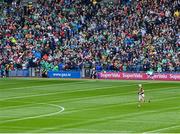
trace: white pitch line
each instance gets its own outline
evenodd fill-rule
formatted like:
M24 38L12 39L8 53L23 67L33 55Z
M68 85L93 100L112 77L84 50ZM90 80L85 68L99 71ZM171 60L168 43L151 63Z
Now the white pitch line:
M92 123L90 124L96 123L100 121L100 122L104 121L104 122L108 120L112 120L117 119L115 120L122 118L126 117L125 118L137 116L141 115L140 116L145 114L152 113L157 113L162 111L175 109L177 107L172 107L174 108L168 108L161 110L163 109L161 109L157 111L145 111L140 113L138 112L133 113L129 113L121 115L115 115L110 117L106 117L100 118L89 120L78 122L77 121L76 125L82 125L88 123ZM62 125L57 127L52 128L54 129L48 128L43 128L36 130L30 132L37 133L41 132L40 133L43 131L48 131L48 130L50 131L57 128L64 127L68 127L68 128L74 125L75 124L70 124L66 125ZM83 110L78 110L81 111ZM73 112L68 112L71 113Z
M79 82L74 82L66 83L52 84L47 85L45 84L46 85L33 86L21 87L13 88L9 88L4 91L8 91L11 90L9 91L17 89L22 89L35 88L41 87L54 86L68 85L74 84L85 83L89 82L87 81L83 81ZM1 85L1 84L0 83L0 85ZM1 90L1 89L0 88L0 90ZM2 90L3 90L3 89L2 88Z
M74 99L68 99L64 101L60 101L62 102L71 101L76 100L74 101L81 100L81 98L76 98ZM54 94L61 93L59 92L54 92L56 93L52 93L37 95L40 96L49 95ZM0 99L0 101L2 101L10 99L14 99L16 97L8 97L10 98ZM12 107L5 108L3 109L7 109L10 108L8 109L19 107L23 107L21 106L10 106ZM26 96L22 97L24 96L19 97L22 98L23 97L24 98L25 97L38 96L36 95L31 96L33 95L29 96ZM82 97L86 99L93 98L94 98L94 96L92 97ZM102 97L110 96L112 95L99 95ZM69 92L60 92L63 93L69 93L74 92L76 91L73 91ZM178 87L168 87L168 89L176 88ZM167 89L165 88L155 88L158 89ZM59 102L59 100L55 101L50 101L53 102ZM78 91L85 91L83 90L75 90ZM25 106L29 105L33 105L31 104L28 104ZM121 93L124 94L128 94L126 93ZM1 111L3 108L0 108ZM125 86L129 86L131 85L127 85ZM123 86L119 86L117 87L121 87ZM109 88L111 87L106 87ZM104 89L103 87L102 89ZM17 96L16 98L18 98ZM174 98L176 98L175 96Z
M86 97L72 98L74 99L70 98L72 99L68 99L61 101L63 100L59 100L49 101L50 102L56 103L57 102L62 102L75 101L79 101L83 99L99 98L102 97L110 97L113 95L106 94L105 95L101 95L95 96ZM127 95L131 93L136 93L136 91L131 91L133 92L123 93L117 93L117 95ZM153 99L153 102L155 100L159 100L157 101L162 100L168 100L172 98L179 98L177 97L168 97L168 99ZM177 88L175 87L167 87L169 88L168 89L172 89ZM164 88L156 88L157 90L162 89L167 89L168 88Z
M82 98L74 98L74 99L68 99L64 101L59 101L59 100L56 100L56 101L50 101L50 103L57 103L57 102L67 102L67 101L80 101ZM167 99L158 99L158 102L159 100L168 100L172 98L177 98L177 97L171 97ZM8 108L8 109L15 108L17 107L18 108L18 107L22 107L22 106L12 106ZM100 95L100 97L107 97L112 95ZM95 97L83 97L83 99L90 99ZM125 104L134 104L134 102L130 102ZM157 89L165 89L165 88L157 88ZM27 105L32 105L32 104L27 104L27 105L25 105L26 107ZM1 108L0 110L3 110L3 108ZM123 94L126 94L126 93L123 93ZM174 87L172 87L173 89ZM169 89L169 88L168 88ZM155 100L154 101L155 101ZM157 100L156 100L157 101ZM24 106L24 105L23 105ZM4 109L5 109L5 108ZM7 109L7 108L6 109Z
M43 128L39 130L30 131L33 132L42 132L44 130L54 130L51 128ZM129 114L125 114L122 116L120 116L120 117L124 117L130 115L137 115L140 113L131 113ZM80 110L67 111L66 114L72 113L75 112L82 111L82 109ZM158 111L145 111L147 112L142 112L145 113L153 113ZM172 107L174 108L169 108L163 109L166 110L175 109L178 107ZM168 100L166 99L156 99L156 101L163 100ZM131 103L127 103L130 104L134 104L137 102L129 102ZM96 122L93 120L89 121L88 122ZM159 89L166 89L164 88L156 88ZM103 119L97 119L97 121L101 120ZM50 101L53 102L59 102L57 101ZM176 97L170 97L173 98L178 98ZM117 117L116 115L115 118L117 118ZM87 110L89 109L84 109ZM163 111L163 110L159 110L162 111ZM107 118L110 119L112 118ZM83 122L86 123L87 123L87 122ZM173 86L172 88L174 88ZM118 117L119 119L119 115ZM66 124L65 126L67 126ZM69 124L68 126L70 126Z
M79 91L89 91L99 89L116 88L114 87L126 87L136 85L138 84L127 84L129 85L117 86L112 86L106 87L102 88L104 87L94 88L86 89L76 90L68 92L67 91L61 92L56 92L50 93L42 94L28 95L24 96L10 97L2 99L0 99L0 101L9 100L13 99L17 99L31 97L44 96L48 95L52 95L60 93L71 93ZM143 83L146 84L150 84L148 83Z
M168 129L179 127L180 125L173 125L175 126L164 127L166 128L157 129L150 131L145 132L142 134L152 133L159 132L165 130L170 130Z
M99 108L97 105L97 108L92 107L88 108L81 110L83 109L79 110L74 110L74 109L70 111L68 111L64 114L74 113L73 112L85 111L94 109L98 109ZM137 102L129 102L125 103L122 104L123 103L118 103L114 104L116 105L120 104L119 105L121 104L121 107L122 106L126 105L129 104L127 105L132 104L137 104ZM169 100L173 98L174 99L175 98L179 98L177 97L170 97L167 99L157 99L152 102L155 102L165 100ZM110 106L105 106L105 108L107 108L110 107L108 108L115 106L113 105L108 105ZM54 102L59 102L57 101L51 101ZM76 101L75 99L74 101ZM177 108L177 107L176 106L176 108Z
M33 105L35 105L31 103L31 104L18 105L9 106L1 108L0 109L1 110L8 110L14 108L24 107ZM15 102L17 102L16 100ZM14 101L13 100L13 102L14 102ZM18 100L18 102L19 102L19 101Z
M13 88L6 89L6 91L18 89L22 89L35 88L41 87L54 86L68 85L72 85L70 84L74 85L72 84L86 83L93 82L93 80L87 80L85 81L76 82L66 83L52 84L46 85L32 86L23 87ZM143 84L154 83L156 83L154 82L150 82L146 81L148 82L143 82ZM159 82L155 82L157 83L159 83ZM137 84L136 82L135 86ZM123 82L122 80L121 82ZM127 82L128 82L128 81L127 80ZM137 80L137 82L138 82L138 81ZM0 83L0 85L1 85L1 84Z
M48 102L53 103L62 102L60 103L64 102L62 103L72 101L74 101L72 102L77 101L81 101L83 99L91 99L95 98L108 97L113 96L111 95L100 95L96 96L86 97L81 98L83 97L67 99L62 101L63 100L58 100L50 101ZM173 98L179 98L177 97L169 97L165 99L154 99L153 101L168 100L172 99ZM124 103L127 104L133 104L138 102L127 102L129 103ZM130 93L121 93L122 94L117 94L120 95L126 95ZM158 89L167 89L165 88L155 88ZM171 87L167 88L169 89L176 88L174 87L169 88ZM131 93L136 93L134 92L136 91L132 92ZM11 108L10 106L9 108Z
M29 129L33 129L35 127L26 127L14 126L1 126L0 128L7 129L27 129L25 130ZM18 134L20 134L19 132Z
M75 82L63 83L53 84L45 85L47 84L43 85L35 86L19 87L15 88L10 88L6 89L6 91L18 89L22 89L35 88L41 87L54 86L69 85L73 84L88 83L96 81L97 80L85 80L83 81ZM147 83L156 83L154 82L147 82L149 81L145 82L147 81L141 81L145 83L142 84ZM116 81L121 83L125 82L125 83L129 81ZM133 82L137 82L139 81L135 81ZM106 80L101 80L104 81ZM158 81L157 83L159 83Z
M13 119L2 121L0 121L0 124L11 122L25 120L29 119L33 119L42 117L46 117L55 115L59 114L65 110L65 108L61 106L53 104L41 103L37 103L35 104L40 104L47 105L55 107L62 109L56 112L45 114L34 116L25 117L23 118Z
M69 101L80 101L81 99L80 98L76 98L74 99L68 99L64 101L57 101L59 100L55 101L51 101L48 103L53 103L62 102L60 103L64 102L62 103ZM95 108L89 107L91 108L87 108L82 110L83 109L79 110L75 110L66 112L66 114L67 114L80 111L85 111L90 109L90 110ZM173 98L179 98L177 97L168 97L170 98L158 99L154 99L153 102L164 100L169 100ZM129 102L125 103L120 105L135 104L138 102ZM83 99L90 99L95 97L84 97ZM100 97L106 97L107 96L107 97L111 95L101 95ZM108 107L113 107L111 106L105 106ZM160 89L162 88L157 88ZM31 105L33 104L28 104ZM21 107L23 106L18 106ZM97 109L96 107L95 109Z

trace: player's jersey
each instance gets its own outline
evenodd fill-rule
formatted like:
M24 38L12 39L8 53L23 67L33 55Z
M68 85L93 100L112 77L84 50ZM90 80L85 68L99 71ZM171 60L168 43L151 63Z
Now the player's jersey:
M139 95L143 95L144 93L144 91L141 87L140 90L138 93Z
M144 100L144 96L145 97L143 88L140 88L138 94L139 101L140 101Z

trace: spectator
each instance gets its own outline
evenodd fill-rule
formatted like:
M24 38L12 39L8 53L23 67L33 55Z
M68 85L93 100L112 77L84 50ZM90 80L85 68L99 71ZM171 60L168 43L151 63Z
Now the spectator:
M164 72L180 72L180 48L179 15L179 4L178 0L170 1L148 0L138 1L124 0L116 2L99 2L95 0L90 1L65 0L67 1L51 0L39 0L35 7L32 3L23 7L20 1L11 5L1 5L0 32L0 52L1 66L8 66L11 62L11 66L6 70L17 69L26 69L32 67L41 67L44 71L44 75L50 70L58 71L59 70L68 70L85 68L90 69L94 68L98 71L106 70L121 71L133 71L138 72L143 71Z

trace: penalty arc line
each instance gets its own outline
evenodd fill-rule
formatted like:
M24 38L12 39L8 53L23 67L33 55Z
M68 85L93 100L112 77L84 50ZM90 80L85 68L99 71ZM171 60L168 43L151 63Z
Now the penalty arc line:
M13 119L2 121L0 121L0 124L11 122L25 120L29 119L33 119L38 118L51 116L56 115L61 113L66 109L64 107L54 104L40 103L35 103L38 104L47 105L55 107L62 109L56 112L45 114L34 116L25 117L23 118Z
M20 98L18 97L10 97L12 98L0 99L0 101L5 101L3 100L9 99ZM77 99L68 99L68 101L75 100L75 101L82 100L79 98L75 98ZM23 106L12 106L7 109L15 108L20 107L21 107ZM95 97L85 97L85 99L93 98ZM108 95L101 95L101 97L104 96L105 97L106 96L110 96ZM51 101L52 103L56 102L55 103L60 101ZM171 88L177 88L175 87L169 87L169 88L173 89ZM156 88L159 89L166 89L164 88ZM28 105L32 105L33 104L28 104ZM0 109L1 110L3 110L3 108ZM26 96L25 96L24 97L28 97ZM20 96L22 97L24 96ZM63 100L62 102L64 102ZM121 87L122 87L122 86L121 85ZM78 91L79 91L79 90L78 89ZM64 93L64 92L63 91L63 93ZM46 95L46 94L45 93L45 95ZM175 96L175 98L176 98L176 97ZM163 100L164 100L164 99L163 98ZM65 102L66 102L66 101L65 100ZM27 105L26 105L26 106L27 106Z
M173 109L175 108L167 108L167 109L155 111L146 111L141 113L137 112L135 113L131 113L120 115L113 116L109 117L99 118L93 120L89 120L88 122L88 120L83 122L84 121L76 123L76 125L81 125L85 124L90 123L92 124L96 122L96 123L100 121L100 122L114 119L127 118L133 116L138 116L144 114L142 115L150 113L155 113L163 111L169 109L167 110ZM52 128L43 128L38 130L32 131L31 130L31 134L33 131L33 133L37 133L41 132L45 130L45 131L50 130L50 132ZM73 126L73 124L69 124L71 125L61 125L61 127L68 127L68 128ZM58 127L55 127L52 129L56 128Z
M35 118L43 117L50 116L60 113L63 111L64 111L64 107L59 106L54 104L48 104L49 105L58 107L62 108L60 109L62 110L55 113L51 113L49 114L36 116L23 118L19 119L15 119L9 120L11 123L12 120L15 121L28 119ZM127 85L119 86L117 87L122 87L135 85L137 84L130 84L132 85ZM22 96L20 97L14 97L15 98L24 98L29 96ZM12 98L1 99L0 101L3 100L10 99L14 98L12 97ZM47 103L41 103L42 104L46 104ZM143 83L146 84L150 84L148 83ZM37 103L37 104L41 104L40 103ZM108 88L110 88L109 86ZM98 89L97 87L96 89ZM0 123L1 125L1 121Z

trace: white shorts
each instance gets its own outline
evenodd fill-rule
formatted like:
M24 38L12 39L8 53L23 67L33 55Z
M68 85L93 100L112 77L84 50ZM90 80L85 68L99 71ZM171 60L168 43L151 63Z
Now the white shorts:
M144 94L140 94L142 95L139 95L139 101L144 100L145 95Z

